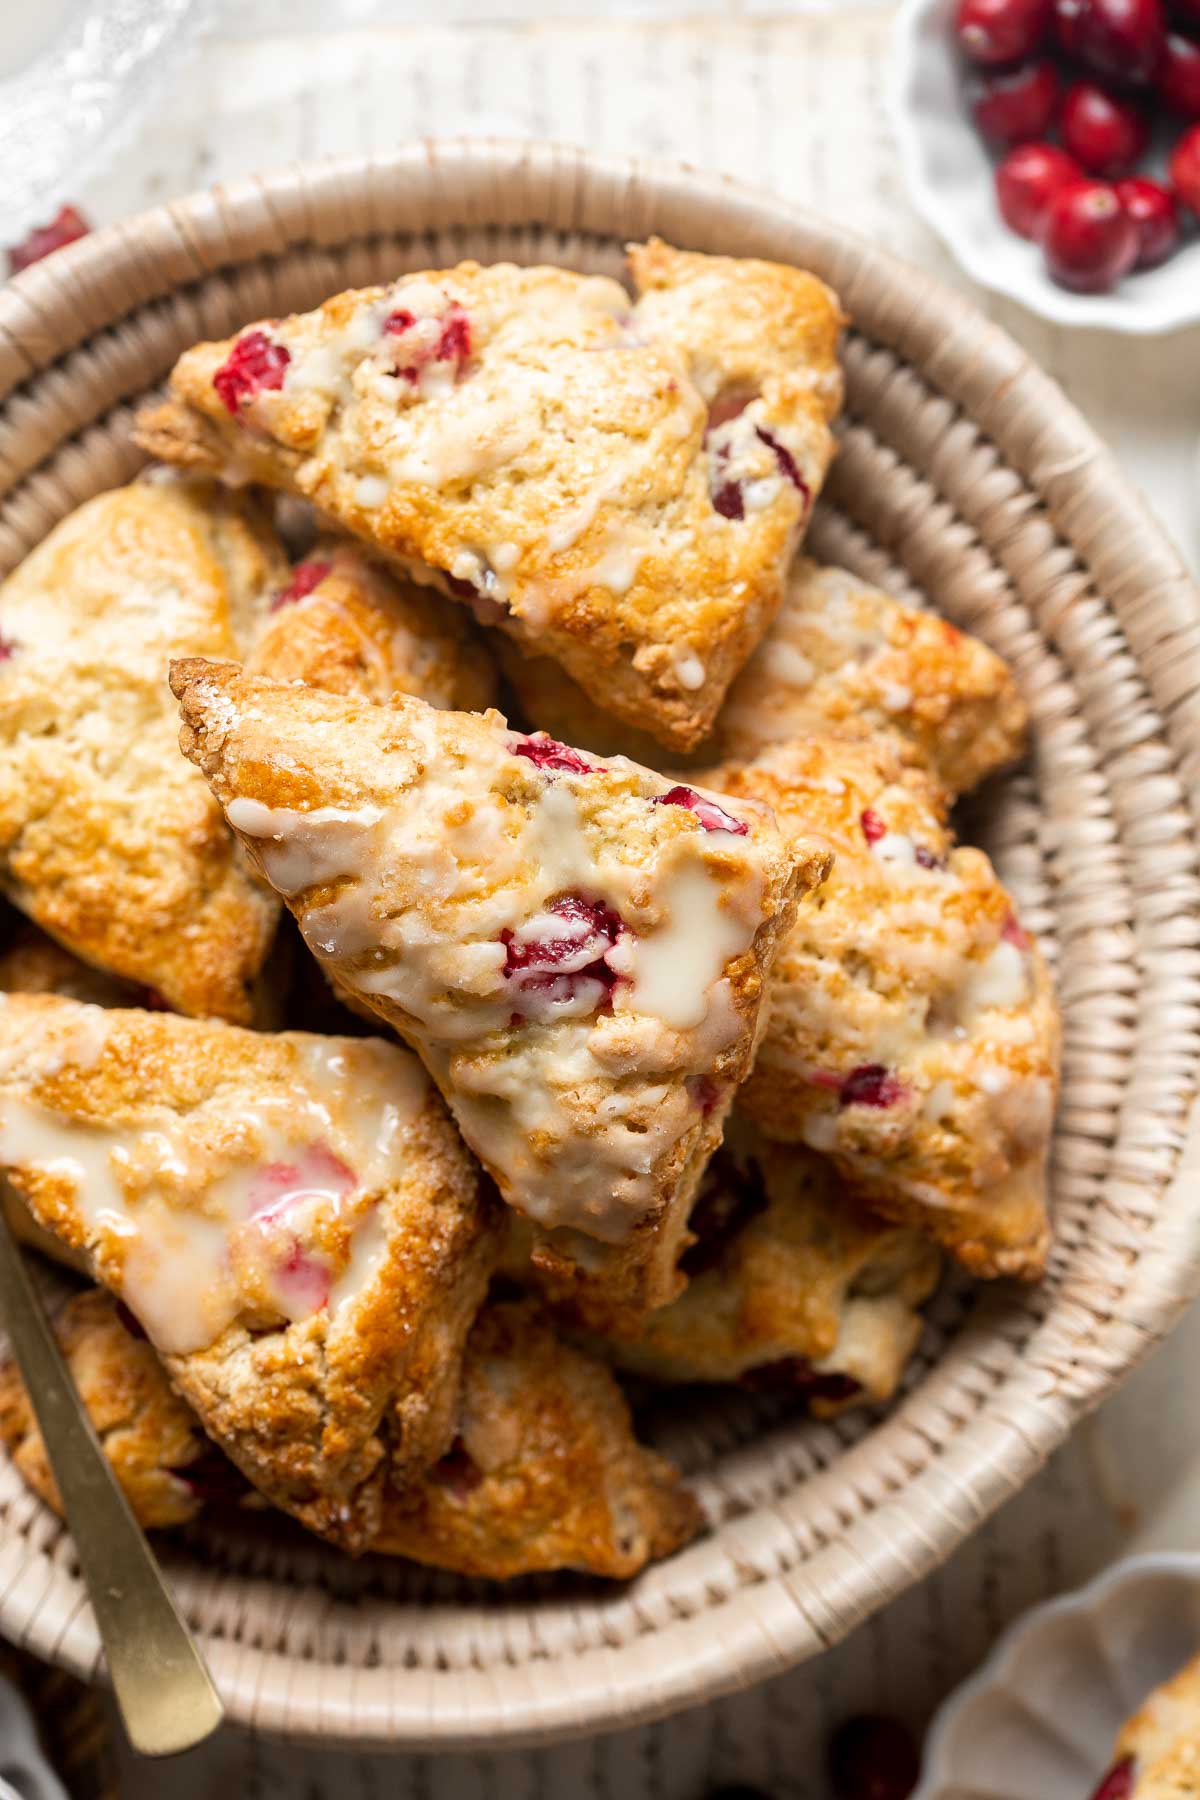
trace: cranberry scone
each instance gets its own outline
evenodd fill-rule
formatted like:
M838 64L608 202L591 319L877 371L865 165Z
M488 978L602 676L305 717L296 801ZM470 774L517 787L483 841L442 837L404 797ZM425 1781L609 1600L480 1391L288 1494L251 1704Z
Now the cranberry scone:
M892 736L909 743L950 794L962 794L1021 756L1027 719L1009 668L989 647L934 614L905 606L844 570L798 556L790 568L781 611L732 685L703 752L692 753L691 767L720 758L750 759L773 743L834 731L851 735ZM525 656L514 644L502 643L499 654L503 672L528 723L603 755L622 753L654 762L652 742L592 701L549 658Z
M840 308L828 288L806 272L770 263L686 254L654 241L629 253L636 301L616 282L552 267L462 264L335 297L313 312L255 324L228 341L196 345L175 366L168 402L141 415L139 441L169 462L252 479L310 500L324 517L370 545L401 571L429 581L560 664L597 701L674 749L686 749L707 735L727 687L777 612L788 562L801 537L834 449L830 425L841 405Z
M274 591L287 577L287 558L254 502L198 482L143 483L97 496L63 521L0 587L0 885L23 911L87 962L158 991L177 1011L247 1023L253 1016L253 986L275 933L279 904L252 878L205 785L178 755L166 667L173 654L244 655Z
M767 1135L830 1155L848 1179L885 1215L926 1231L976 1274L1039 1278L1050 1238L1045 1203L1046 1165L1057 1092L1060 1022L1046 965L983 852L952 845L942 791L892 743L825 738L774 747L749 765L724 764L707 778L739 802L754 798L773 807L783 831L815 832L835 854L833 873L786 937L775 962L771 1014L752 1076L739 1094L739 1106Z
M825 877L829 853L783 841L765 808L751 801L729 811L718 798L665 780L623 759L602 763L553 740L512 732L499 714L442 713L410 698L379 706L253 680L227 664L177 663L171 676L183 710L182 749L207 775L229 821L294 914L308 944L344 994L369 1006L418 1050L502 1197L540 1226L538 1257L593 1277L617 1303L643 1308L671 1299L688 1209L738 1083L747 1075L764 1014L764 977L800 894Z
M463 1341L485 1291L495 1248L489 1209L479 1175L416 1058L378 1040L262 1034L162 1013L102 1009L44 994L0 997L0 1168L43 1228L86 1257L91 1272L134 1313L207 1431L270 1499L334 1541L359 1549L376 1531L385 1480L405 1480L443 1455L453 1433Z
M1112 1766L1093 1796L1093 1800L1195 1800L1200 1794L1200 1654L1168 1681L1158 1688L1121 1729L1114 1751Z
M467 613L463 609L447 608L430 590L392 575L348 539L320 539L272 597L268 617L245 664L248 672L283 682L300 682L332 692L383 702L397 692L415 695L438 707L483 711L496 699L496 674Z
M694 1239L681 1260L689 1285L676 1301L629 1328L606 1332L601 1347L619 1366L657 1381L720 1383L744 1381L794 1395L819 1416L829 1416L853 1404L886 1402L894 1394L923 1328L919 1308L937 1286L942 1257L924 1235L873 1216L829 1161L799 1147L772 1142L736 1113L729 1120L723 1145L707 1168L689 1224Z
M623 1579L682 1545L700 1526L699 1510L667 1461L637 1444L624 1397L603 1365L561 1341L533 1306L496 1303L484 1306L467 1340L455 1439L446 1455L423 1474L385 1493L378 1532L368 1547L467 1575L498 1579L561 1568ZM207 1509L262 1506L261 1499L203 1433L191 1408L173 1391L157 1355L108 1293L96 1290L72 1298L54 1323L75 1383L135 1514L146 1528L167 1528L193 1521ZM62 1509L38 1428L15 1364L0 1361L0 1438L27 1484L55 1510Z

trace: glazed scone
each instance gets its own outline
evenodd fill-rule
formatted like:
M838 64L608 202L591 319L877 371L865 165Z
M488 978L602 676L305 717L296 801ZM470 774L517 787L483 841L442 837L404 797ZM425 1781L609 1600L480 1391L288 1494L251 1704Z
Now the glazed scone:
M774 747L752 764L722 765L706 779L740 801L754 798L773 807L782 830L819 834L836 856L832 876L800 913L775 962L771 1014L751 1078L740 1092L738 1106L770 1136L833 1156L844 1174L887 1216L926 1231L977 1275L1041 1276L1050 1239L1045 1200L1047 1158L1057 1093L1060 1022L1047 969L983 852L952 846L942 792L891 743L827 738Z
M437 707L483 711L496 700L495 671L465 610L447 607L430 590L391 575L349 540L324 538L292 570L286 584L272 598L269 615L245 664L248 672L283 682L299 682L331 692L383 702L396 692L414 695Z
M707 735L726 689L779 609L784 577L834 452L830 423L840 408L839 304L814 276L782 265L681 253L656 242L630 251L636 303L617 282L551 267L461 265L334 297L314 312L251 326L229 341L196 345L175 366L169 402L141 415L139 441L173 463L255 479L310 500L328 520L560 663L596 701L675 748L686 749Z
M1122 1728L1114 1748L1112 1766L1094 1795L1094 1800L1193 1800L1200 1795L1200 1654L1155 1691Z
M402 1556L467 1575L497 1579L564 1568L623 1579L687 1541L700 1526L700 1512L667 1461L637 1444L624 1398L603 1365L561 1341L533 1306L497 1302L483 1307L467 1340L456 1439L445 1457L402 1489L388 1489L371 1551ZM56 1321L56 1330L83 1400L138 1519L148 1529L190 1522L210 1503L253 1505L256 1495L202 1433L191 1409L174 1393L153 1348L133 1336L110 1295L97 1290L74 1298ZM54 1510L62 1512L42 1440L14 1364L0 1361L0 1438L26 1481Z
M598 763L555 741L511 732L498 714L446 713L398 696L386 708L249 679L230 666L191 661L172 670L184 717L181 745L208 777L233 826L294 913L305 939L344 993L365 1003L418 1050L504 1199L542 1228L538 1256L591 1276L620 1304L651 1307L672 1298L687 1212L736 1087L748 1071L764 1013L764 976L800 893L824 877L829 855L784 843L765 808L752 803L736 810L624 761Z
M278 902L253 879L204 784L179 756L166 668L174 654L244 655L273 592L288 576L282 549L253 502L197 482L141 483L95 497L57 526L0 588L0 884L22 910L84 960L130 981L154 988L179 1012L250 1022L253 984L269 949L278 916Z
M941 784L953 795L964 793L1021 755L1027 718L1009 669L986 645L933 614L906 607L843 569L820 565L803 556L793 561L780 611L748 663L731 686L710 738L689 766L725 758L749 760L773 743L835 731L861 736L894 736L911 744ZM500 648L501 667L528 724L603 755L626 754L655 763L652 741L594 703L549 658L524 656L514 644Z
M103 1009L45 995L11 994L0 1000L0 1167L41 1226L86 1256L92 1274L126 1303L163 1357L171 1379L213 1437L269 1498L330 1539L358 1549L375 1533L385 1479L406 1480L442 1455L453 1433L463 1341L486 1288L495 1246L479 1174L415 1057L381 1040L262 1034L163 1013Z
M919 1308L936 1287L942 1262L939 1253L920 1233L873 1217L828 1161L802 1148L770 1141L734 1112L724 1142L706 1171L688 1226L695 1239L681 1260L689 1284L675 1303L648 1316L637 1328L608 1332L600 1347L621 1367L658 1381L720 1383L751 1379L805 1399L819 1417L858 1403L880 1403L892 1397L923 1329Z

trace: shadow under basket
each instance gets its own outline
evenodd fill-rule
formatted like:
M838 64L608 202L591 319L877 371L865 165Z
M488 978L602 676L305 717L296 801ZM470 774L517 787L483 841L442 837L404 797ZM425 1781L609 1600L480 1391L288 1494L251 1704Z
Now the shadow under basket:
M809 546L985 638L1012 663L1034 722L1031 758L987 808L987 845L1053 960L1065 1015L1064 1079L1052 1174L1056 1244L1047 1281L1036 1290L946 1288L901 1395L887 1414L816 1425L735 1393L650 1409L651 1434L686 1466L711 1522L704 1538L624 1588L564 1577L490 1587L375 1559L356 1564L290 1532L209 1525L160 1549L233 1718L290 1737L412 1747L538 1742L664 1715L813 1656L930 1570L1015 1490L1170 1327L1200 1282L1200 1156L1190 1125L1200 1063L1200 744L1193 701L1200 678L1200 598L1176 553L1077 411L1014 343L965 300L831 224L761 195L689 173L537 144L417 144L384 158L312 165L161 207L69 247L0 292L0 573L12 567L73 506L132 475L142 459L129 440L134 410L188 344L357 286L464 259L548 261L616 275L625 241L656 233L684 247L797 262L829 281L854 321L846 346L848 405L837 462ZM99 1647L67 1533L0 1463L0 1632L78 1674L94 1671Z

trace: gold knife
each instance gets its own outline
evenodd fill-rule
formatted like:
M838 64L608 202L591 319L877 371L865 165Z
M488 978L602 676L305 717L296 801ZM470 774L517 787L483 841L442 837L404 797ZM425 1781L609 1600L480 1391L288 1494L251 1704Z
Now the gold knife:
M207 1738L222 1720L223 1708L205 1665L165 1583L162 1572L104 1454L34 1289L22 1254L0 1206L0 1307L14 1354L38 1422L89 1593L116 1701L132 1747L147 1757L167 1756L189 1749Z

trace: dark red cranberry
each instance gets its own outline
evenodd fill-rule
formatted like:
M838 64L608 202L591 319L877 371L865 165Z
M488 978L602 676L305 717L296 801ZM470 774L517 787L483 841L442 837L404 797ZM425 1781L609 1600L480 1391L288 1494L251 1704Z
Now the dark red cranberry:
M1052 196L1062 187L1083 177L1083 170L1066 152L1051 144L1026 144L1012 151L1001 163L996 172L997 199L1002 217L1013 231L1028 239L1036 239Z
M883 1065L871 1064L858 1066L842 1080L839 1091L840 1106L863 1105L881 1109L890 1107L902 1099L906 1091L903 1082Z
M433 345L419 339L406 353L408 360L392 372L414 385L419 379L421 369L433 362L454 362L457 373L470 357L472 340L469 316L457 302L451 302L440 322L439 334ZM417 324L416 316L402 307L389 313L382 324L386 335L404 336Z
M967 87L968 106L976 127L985 139L998 147L1007 148L1042 138L1051 128L1057 107L1060 86L1058 73L1053 63L1043 60L1016 69L982 73L972 78Z
M819 1400L837 1404L849 1402L862 1393L862 1386L853 1376L838 1372L818 1372L808 1358L793 1356L756 1366L743 1377L743 1385L757 1391L786 1395L801 1394L806 1401Z
M1092 1800L1128 1800L1133 1791L1135 1779L1136 1765L1134 1758L1129 1757L1114 1765L1102 1780L1092 1796Z
M1171 107L1189 117L1200 117L1200 44L1194 39L1173 31L1168 36L1158 79L1158 91L1164 101Z
M792 454L782 442L767 428L755 425L755 435L772 450L781 472L800 494L806 506L811 498L809 487L802 477Z
M1029 57L1039 49L1049 32L1052 14L1051 0L959 0L955 18L955 32L960 46L973 61L989 65L1006 64Z
M1200 218L1200 124L1185 132L1176 145L1170 158L1170 177L1177 198Z
M723 1147L718 1149L707 1168L689 1218L689 1229L696 1239L680 1259L680 1268L689 1277L698 1276L719 1263L728 1247L747 1225L767 1209L768 1198L761 1168L756 1160L750 1159L744 1167Z
M830 1780L835 1800L907 1800L920 1778L920 1757L910 1732L896 1720L876 1715L860 1715L846 1721L836 1730L830 1742L828 1762Z
M47 225L35 228L17 245L9 247L7 257L9 274L16 274L55 251L89 234L91 227L85 216L73 206L64 205Z
M146 1341L148 1335L141 1323L123 1300L117 1300L115 1309L117 1318L128 1334L137 1340Z
M867 808L862 811L860 821L863 834L868 844L873 844L879 841L887 834L888 828L886 824L873 809Z
M1092 82L1078 82L1069 89L1064 99L1060 124L1065 149L1090 173L1108 177L1123 175L1135 166L1145 152L1149 138L1148 122L1139 107L1129 100L1112 95Z
M589 762L576 750L553 739L543 732L538 732L517 742L512 747L513 754L528 759L538 768L584 774L592 772L595 766Z
M744 516L744 500L741 484L728 478L719 482L712 490L711 497L714 510L722 516L731 520L742 520Z
M1182 235L1177 205L1171 193L1159 183L1142 177L1132 177L1117 183L1117 193L1138 231L1140 248L1136 268L1147 269L1155 267L1168 260L1178 246Z
M663 794L652 798L651 804L681 806L693 813L707 832L726 832L737 835L747 835L749 829L746 823L734 817L715 802L699 794L688 786L676 785Z
M444 317L441 333L435 351L436 360L448 360L461 364L469 358L471 351L471 332L469 316L455 304Z
M271 602L270 611L275 612L310 595L332 571L332 562L319 560L308 560L295 565L290 582L275 594Z
M1121 84L1143 85L1153 80L1161 59L1166 33L1166 20L1162 0L1053 0L1058 39L1064 51L1097 72Z
M228 412L236 415L240 407L264 391L281 389L291 353L284 346L275 342L262 330L252 330L236 340L228 358L213 376L213 385Z
M484 1481L483 1471L470 1455L460 1437L455 1440L450 1449L431 1470L432 1478L448 1490L457 1501L465 1501Z
M563 921L561 935L519 941L510 929L500 934L506 953L504 972L519 998L515 1017L522 1017L521 999L528 997L566 1005L584 992L598 1010L611 1004L611 991L619 978L606 960L624 929L620 915L602 903L577 894L566 894L551 902L546 911Z
M1041 240L1050 274L1059 284L1082 293L1106 292L1135 267L1140 245L1138 231L1111 185L1095 181L1081 181L1060 189L1052 198L1044 219Z
M399 308L392 311L386 316L383 322L383 330L386 335L401 335L413 328L416 323L416 316L407 309Z

